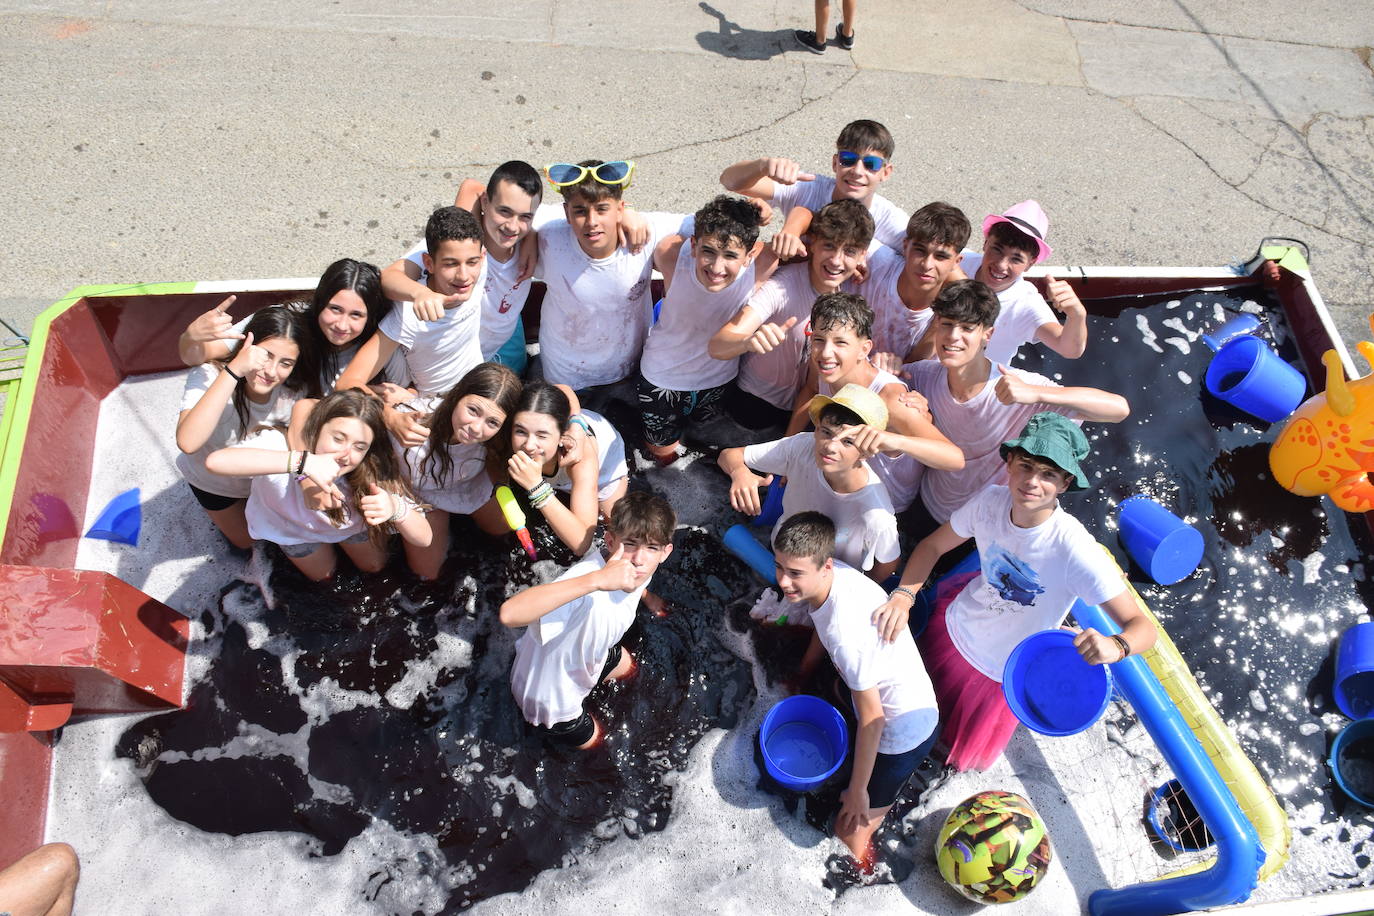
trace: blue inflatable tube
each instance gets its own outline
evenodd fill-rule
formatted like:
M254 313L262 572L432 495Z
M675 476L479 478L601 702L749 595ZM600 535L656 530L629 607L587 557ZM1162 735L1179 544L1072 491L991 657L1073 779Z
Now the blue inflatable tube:
M1238 802L1144 659L1134 655L1112 665L1116 686L1129 702L1195 806L1216 842L1217 858L1210 868L1204 871L1120 888L1098 890L1089 897L1089 912L1095 916L1160 916L1237 903L1247 900L1256 885L1266 855L1254 826L1242 813ZM1122 630L1100 607L1077 602L1072 612L1081 626L1110 636Z
M744 524L735 524L728 529L723 539L724 544L732 553L743 561L770 585L776 585L774 558L770 550L758 541Z

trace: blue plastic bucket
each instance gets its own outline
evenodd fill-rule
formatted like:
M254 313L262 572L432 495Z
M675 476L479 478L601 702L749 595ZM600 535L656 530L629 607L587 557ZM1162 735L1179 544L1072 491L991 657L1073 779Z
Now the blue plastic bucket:
M771 527L780 519L783 509L783 498L785 490L785 485L775 478L767 489L760 513L750 522L753 527Z
M1363 718L1350 723L1339 733L1332 746L1329 763L1337 785L1353 800L1364 806L1374 808L1374 718Z
M847 728L840 713L826 701L810 695L798 695L783 699L772 707L764 719L759 739L766 771L779 785L797 792L806 792L818 787L836 772L844 760L848 750Z
M1205 385L1213 395L1262 420L1272 423L1284 419L1300 405L1306 392L1306 381L1300 372L1280 358L1265 341L1253 336L1242 335L1225 344L1214 356L1206 372Z
M1342 713L1353 719L1364 718L1374 712L1374 621L1367 621L1353 625L1347 629L1338 642L1333 693L1335 701Z
M1240 336L1251 335L1258 329L1260 322L1257 316L1248 313L1244 313L1232 317L1210 333L1202 336L1203 343L1215 353L1227 343Z
M1162 585L1174 584L1191 575L1201 561L1204 551L1204 540L1200 532L1146 495L1134 495L1122 501L1118 508L1119 536L1130 556L1154 581Z
M1112 694L1112 680L1107 665L1091 665L1084 661L1073 644L1075 633L1061 629L1039 631L1026 638L1013 650L1004 668L1002 687L1008 706L1021 722L1036 732L1051 736L1068 736L1084 731L1097 721L1109 704Z
M776 584L774 557L770 550L758 541L747 527L741 523L732 526L726 531L723 541L727 549L744 562L770 584Z

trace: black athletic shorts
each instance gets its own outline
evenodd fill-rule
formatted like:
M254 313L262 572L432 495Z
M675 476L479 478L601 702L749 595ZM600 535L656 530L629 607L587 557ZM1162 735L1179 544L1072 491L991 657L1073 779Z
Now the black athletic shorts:
M581 747L593 738L596 728L593 717L584 709L580 716L573 720L557 723L551 726L531 726L535 731L552 744L573 748ZM617 643L609 652L598 683L605 680L619 664L623 655L623 648Z
M201 506L208 511L220 511L231 507L236 504L246 502L246 497L227 497L205 491L187 482L187 485Z

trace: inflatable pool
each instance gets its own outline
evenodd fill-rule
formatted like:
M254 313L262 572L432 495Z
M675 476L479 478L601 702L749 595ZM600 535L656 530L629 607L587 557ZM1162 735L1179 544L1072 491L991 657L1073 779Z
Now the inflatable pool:
M679 687L684 718L643 751L654 778L628 780L611 808L579 812L568 846L535 847L538 813L568 804L548 769L505 756L498 716L482 719L479 742L454 742L454 707L491 712L502 644L476 621L490 594L459 576L437 633L422 633L418 655L400 643L334 657L326 645L283 644L279 612L301 597L261 552L246 564L189 530L171 478L150 471L170 444L164 414L139 413L140 398L178 388L175 338L187 321L233 291L238 314L302 293L311 280L82 288L47 310L35 328L24 376L7 399L5 452L0 467L0 583L11 590L0 645L0 792L8 801L0 860L45 839L75 838L87 850L86 885L111 895L130 879L145 887L150 911L212 912L162 876L158 863L214 854L282 878L284 889L261 911L315 898L340 911L381 912L407 903L426 913L482 904L499 910L518 893L577 907L633 862L724 883L753 908L815 909L834 899L819 878L797 880L817 840L749 782L753 731L777 690L761 640L788 636L755 630L730 607L752 580L719 543L733 517L710 504L710 468L641 471L682 501L682 565L666 597L702 611L644 631L645 644L664 651L654 670L676 679L688 645L705 647L693 660L724 673L712 692L686 678ZM1202 348L1188 346L1227 309L1251 309L1277 327L1282 351L1320 385L1321 352L1332 348L1354 376L1309 276L1296 264L1270 298L1250 269L1051 268L1087 300L1097 340L1126 340L1137 353L1084 383L1137 385L1130 436L1098 443L1100 480L1073 508L1110 548L1114 503L1139 488L1200 512L1210 548L1199 573L1170 589L1141 588L1183 650L1172 663L1163 647L1147 662L1161 685L1203 745L1267 855L1262 867L1279 896L1314 894L1369 881L1357 860L1369 830L1357 821L1353 840L1336 841L1342 822L1306 755L1319 756L1324 710L1302 699L1328 645L1297 634L1330 629L1364 611L1349 582L1371 520L1257 490L1269 432L1210 404L1201 391ZM1097 734L1019 744L989 780L1018 781L1049 823L1064 869L1038 889L1028 912L1087 908L1095 891L1185 872L1169 861L1152 862L1144 827L1127 813L1169 769L1157 758L1136 763L1099 787L1066 791L1057 748L1073 747L1087 772L1095 755L1125 751ZM863 889L877 907L923 896L894 889L930 882L929 908L939 913L938 876L911 852L930 827L927 807L905 806L893 852L908 865L895 887ZM136 483L144 489L144 533L138 548L79 538L110 500ZM1313 855L1350 854L1349 876L1286 874L1281 849L1292 810L1315 822ZM777 855L726 881L715 853L755 859L760 843L778 844ZM520 852L464 832L504 821L520 826ZM1286 658L1255 663L1227 649L1288 638ZM284 808L238 792L251 774L285 791ZM360 597L359 612L384 628L390 592ZM501 815L461 810L473 786L482 784ZM1112 835L1137 844L1129 870L1106 858ZM117 810L139 835L114 834L90 811ZM1090 812L1113 794L1127 800L1108 823L1089 823ZM614 887L648 906L664 881ZM246 697L233 676L246 665L267 692ZM368 742L395 749L408 772L383 767ZM1226 622L1225 640L1212 643L1197 607ZM529 576L523 550L515 556L476 555ZM1231 753L1240 747L1268 776L1254 781ZM1308 615L1299 629L1285 630L1288 607ZM990 787L952 780L950 794ZM157 712L139 722L102 716ZM431 757L407 756L433 738Z

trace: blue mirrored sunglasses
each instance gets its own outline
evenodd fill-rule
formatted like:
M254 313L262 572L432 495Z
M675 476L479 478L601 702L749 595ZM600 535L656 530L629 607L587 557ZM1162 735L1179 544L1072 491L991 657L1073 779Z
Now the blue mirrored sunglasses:
M837 157L841 166L848 168L861 162L867 171L875 173L883 168L886 163L884 158L873 154L861 156L857 153L852 151L842 150L837 153Z
M559 188L576 184L582 181L589 175L598 182L610 186L628 186L635 166L634 161L613 161L594 166L584 166L566 163L556 163L547 165L545 169L546 175L551 184Z

